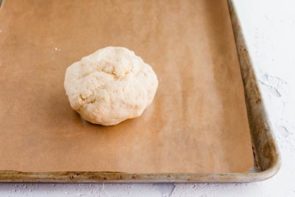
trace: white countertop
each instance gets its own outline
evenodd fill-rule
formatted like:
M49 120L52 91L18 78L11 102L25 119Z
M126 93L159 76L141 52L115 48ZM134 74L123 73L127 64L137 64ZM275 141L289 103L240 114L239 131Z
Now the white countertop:
M198 196L202 197L211 196L224 196L229 197L234 196L257 197L265 196L269 197L282 196L287 197L295 196L295 181L293 180L295 176L295 0L262 0L258 1L254 0L234 0L237 6L237 10L241 20L244 32L256 71L262 91L264 100L270 120L271 120L282 158L282 165L278 174L274 177L268 180L262 182L243 184L0 184L0 196L66 196L156 196L163 197L174 196Z

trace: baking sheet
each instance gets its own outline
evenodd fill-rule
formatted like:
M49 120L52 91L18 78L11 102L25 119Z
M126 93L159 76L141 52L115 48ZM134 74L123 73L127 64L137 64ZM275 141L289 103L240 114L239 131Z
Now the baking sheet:
M186 0L140 1L90 1L45 1L30 0L26 1L6 1L0 12L0 135L0 170L13 170L31 172L72 171L104 171L138 173L213 173L246 172L254 166L242 81L229 14L226 1ZM127 121L115 127L104 127L92 125L81 120L79 116L71 110L63 88L64 73L67 66L99 48L112 45L128 47L133 50L155 69L159 79L159 88L153 104L140 118Z

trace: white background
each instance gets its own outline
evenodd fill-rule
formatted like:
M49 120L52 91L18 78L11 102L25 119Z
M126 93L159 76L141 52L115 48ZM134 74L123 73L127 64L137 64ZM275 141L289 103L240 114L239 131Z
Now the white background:
M268 112L282 156L282 165L280 171L275 177L263 182L244 184L0 184L0 196L88 196L176 196L225 196L229 197L233 196L243 196L247 197L252 196L268 196L266 197L279 196L290 197L295 195L295 131L295 0L234 0L237 6L237 10L241 20L246 39L254 64Z

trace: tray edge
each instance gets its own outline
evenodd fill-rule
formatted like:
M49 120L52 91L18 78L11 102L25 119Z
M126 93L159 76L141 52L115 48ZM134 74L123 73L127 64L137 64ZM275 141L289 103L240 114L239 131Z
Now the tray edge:
M247 109L253 145L254 145L253 150L256 166L259 171L254 172L253 181L261 181L270 178L275 175L278 171L280 167L281 162L277 144L274 138L273 130L265 109L265 106L261 94L261 90L258 83L250 56L247 47L243 34L242 28L238 17L236 13L235 5L233 0L228 0L229 9L237 50L238 55L241 69L241 73L243 80L244 85Z

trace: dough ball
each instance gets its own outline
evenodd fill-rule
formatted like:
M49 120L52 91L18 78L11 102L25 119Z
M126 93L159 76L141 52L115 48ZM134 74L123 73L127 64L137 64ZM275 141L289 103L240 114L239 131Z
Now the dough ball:
M95 124L106 125L115 125L125 120L140 116L144 111L152 102L158 86L158 80L156 75L150 65L146 64L143 60L132 51L122 47L106 47L95 52L85 57L69 66L66 71L64 85L71 107L79 113L83 119Z

